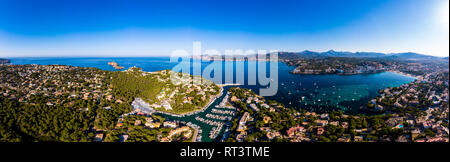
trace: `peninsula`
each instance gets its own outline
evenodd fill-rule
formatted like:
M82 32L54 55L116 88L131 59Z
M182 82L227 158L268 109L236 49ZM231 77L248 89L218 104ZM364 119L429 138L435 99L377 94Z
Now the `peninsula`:
M205 108L217 98L221 89L221 88L212 82L199 76L194 76L184 73L179 73L168 70L159 71L150 73L142 71L140 68L132 67L125 71L112 73L112 87L116 94L122 94L129 99L137 99L134 103L134 107L136 111L151 112L149 111L154 110L174 115L186 115ZM172 80L170 76L178 76L179 78Z
M0 141L49 141L72 142L101 142L105 141L114 142L127 141L131 142L172 141L196 141L200 129L197 125L172 121L166 121L163 117L149 113L132 103L139 100L148 104L156 111L173 114L184 114L202 110L215 100L222 89L210 81L182 73L178 73L168 70L153 72L144 72L139 68L133 67L125 71L108 71L95 68L89 68L59 65L7 65L0 65L0 116L2 120L0 124ZM170 79L171 74L184 77L179 82L172 83Z

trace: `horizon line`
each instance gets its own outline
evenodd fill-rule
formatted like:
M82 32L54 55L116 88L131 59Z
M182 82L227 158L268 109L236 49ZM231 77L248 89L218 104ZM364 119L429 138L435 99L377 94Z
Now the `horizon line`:
M73 56L69 56L65 55L59 56L55 55L53 56L49 55L43 56L0 56L0 58L52 58L56 57L69 58L108 58L115 57L119 58L134 57L171 57L171 54L165 54L161 55L157 54L158 55L152 55L132 54L122 54L115 56L103 56L106 55L112 55L110 54L99 54L95 55L91 54L81 54L87 56L74 56L77 54L73 54ZM429 54L426 54L414 52L408 51L410 52L395 52L387 53L381 52L361 51L352 52L350 51L336 51L332 49L329 50L325 51L324 51L302 50L304 51L276 51L279 53L299 53L307 51L309 52L324 53L332 51L337 52L346 52L355 54L362 53L374 53L383 54L387 56L392 55L399 54L412 53L432 57L445 58L450 56L437 56ZM257 55L257 53L253 54L240 54L243 55ZM192 54L190 52L188 56L195 56ZM226 54L221 54L221 56L226 56ZM203 54L200 56L208 56L204 54ZM124 56L124 55L128 55L129 56ZM269 54L270 52L266 53ZM216 56L218 55L213 55ZM328 56L331 57L333 56Z

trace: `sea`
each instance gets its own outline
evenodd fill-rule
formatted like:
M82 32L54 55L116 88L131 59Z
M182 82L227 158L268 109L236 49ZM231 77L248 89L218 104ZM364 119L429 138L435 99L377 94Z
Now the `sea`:
M322 112L329 112L335 110L341 110L350 114L357 114L364 113L360 108L364 106L373 98L377 96L379 90L389 87L394 87L414 81L416 78L403 75L391 72L385 72L373 74L341 75L330 74L324 75L303 75L290 73L295 67L279 62L274 66L267 62L265 68L267 77L271 76L270 71L274 69L278 72L277 76L278 82L273 85L260 85L258 78L256 86L248 82L248 72L254 71L258 73L259 65L254 61L243 61L244 68L238 67L235 61L212 62L206 61L201 63L202 72L207 67L213 67L218 70L222 71L222 80L215 80L217 84L225 83L225 72L225 68L232 67L234 76L242 75L244 72L245 80L244 84L234 85L244 88L248 88L257 93L262 89L267 88L276 84L277 90L275 95L269 96L265 96L266 99L278 101L286 106L309 111ZM123 71L134 66L141 68L144 71L151 72L169 69L170 70L177 66L187 66L187 64L180 63L181 59L174 62L168 57L116 57L112 58L104 57L99 58L93 57L26 57L14 58L9 58L12 64L67 65L85 67L95 67L103 70L118 71L106 63L113 61L124 67ZM212 108L219 104L224 95L222 95L204 112L191 116L180 118L165 116L166 118L194 123L202 128L202 141L214 141L219 139L221 134L215 139L210 139L208 136L212 127L194 120L195 115L206 119L205 115L210 112ZM214 71L210 74L206 74L211 77L215 76ZM193 74L191 66L189 73ZM225 88L226 91L230 86ZM220 132L222 133L225 128Z

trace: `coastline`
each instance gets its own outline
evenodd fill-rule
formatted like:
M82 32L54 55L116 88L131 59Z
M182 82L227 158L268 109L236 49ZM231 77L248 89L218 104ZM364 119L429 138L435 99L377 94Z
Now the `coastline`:
M298 73L291 71L289 71L290 74L297 75L339 75L343 76L354 75L374 74L377 74L385 72L390 72L404 76L413 78L418 79L422 76L419 76L406 73L396 70L387 70L385 71L372 72L362 73Z
M190 112L181 113L181 114L166 112L162 111L158 111L159 113L177 117L187 116L194 115L189 113L194 113L196 114L204 111L208 107L202 107L204 108L199 108ZM159 71L165 70L169 70L167 69L154 69L151 68L147 69L142 69L149 74L156 73ZM401 72L392 70L384 71L386 72L391 72L402 75L411 77L418 78L415 76L409 75ZM102 69L102 66L104 65L108 67L108 68L111 67L106 64L103 64L99 68L98 65L90 66L88 67L97 68L98 68L102 70L111 71L116 71L114 70L110 70ZM232 86L234 85L239 86L238 84L218 84L219 87ZM365 73L361 74L350 74L346 75L338 74L330 74L333 75L349 76L352 75L364 75ZM329 74L292 74L295 75L331 75ZM85 65L79 66L81 65L77 65L77 67L87 67ZM40 62L36 64L45 65L46 65L44 61L44 64L39 64L43 62ZM214 101L214 100L208 103L210 104L207 105L211 105ZM64 66L76 66L74 65L67 65L67 64ZM19 63L18 65L24 65ZM110 58L106 58L104 59L108 59ZM289 65L285 64L288 66L291 66ZM213 98L215 97L210 97Z
M220 87L223 88L221 87L232 86L241 86L241 84L235 83L230 83L226 84L218 84L216 85Z
M420 79L418 78L422 76L418 76L406 73L396 70L389 70L385 72L390 72L395 73L400 75L409 77L417 79Z

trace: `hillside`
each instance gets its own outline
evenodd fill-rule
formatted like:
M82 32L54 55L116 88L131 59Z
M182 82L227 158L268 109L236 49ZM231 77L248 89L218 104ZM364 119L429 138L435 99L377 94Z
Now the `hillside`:
M208 105L211 99L215 98L215 96L219 94L220 89L217 85L210 81L197 76L193 76L183 73L178 73L168 70L159 71L150 73L141 71L141 68L132 68L121 72L114 72L112 75L112 88L115 96L120 96L125 98L125 100L129 101L136 98L141 98L148 103L150 107L156 110L166 112L179 114L199 110ZM174 75L182 76L178 82L172 82L170 77Z

